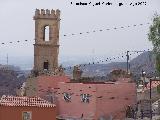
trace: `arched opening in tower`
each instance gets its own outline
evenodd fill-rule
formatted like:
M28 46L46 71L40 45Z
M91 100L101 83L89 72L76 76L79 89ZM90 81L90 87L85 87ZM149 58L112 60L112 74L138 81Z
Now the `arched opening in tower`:
M44 61L43 68L44 70L48 70L49 66L49 64L47 60L45 63Z
M49 26L45 26L44 28L43 39L45 41L49 41Z

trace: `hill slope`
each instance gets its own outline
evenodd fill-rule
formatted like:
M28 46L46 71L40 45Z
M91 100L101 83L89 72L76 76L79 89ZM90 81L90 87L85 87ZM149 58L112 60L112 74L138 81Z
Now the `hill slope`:
M22 73L20 74L16 72L14 71L16 70L13 70L9 69L11 70L6 69L8 70L4 69L0 69L0 96L5 95L3 94L8 95L16 95L16 88L20 87L22 85L26 78L25 77Z
M83 76L105 76L111 72L112 70L117 69L122 69L126 70L127 63L125 62L111 62L113 63L103 64L96 64L86 65L84 68L83 64L81 68L83 71ZM141 74L142 69L143 70L146 71L147 74L150 73L154 72L155 68L154 66L155 62L153 54L150 52L145 52L141 54L140 55L133 59L129 62L130 66L130 71L135 74ZM66 70L66 74L71 75L72 73L73 67L72 69L68 69Z

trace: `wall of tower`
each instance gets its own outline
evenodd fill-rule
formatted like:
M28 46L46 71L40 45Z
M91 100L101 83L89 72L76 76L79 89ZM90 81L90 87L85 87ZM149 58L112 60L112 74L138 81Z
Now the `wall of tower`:
M47 9L48 10L40 9L42 10L36 9L34 18L35 22L35 36L34 53L34 70L39 71L43 71L44 69L44 62L48 61L48 70L50 71L54 71L56 67L57 69L58 67L58 63L59 45L59 35L60 17L60 11L58 10L51 10L51 11ZM45 27L48 26L49 28L49 40L46 41L44 38L45 34Z
M47 61L48 61L49 65L48 68L49 66L48 70L50 71L54 71L55 68L58 68L58 56L59 50L58 52L58 47L51 46L47 46L41 45L39 46L37 45L33 48L35 49L35 53L36 53L34 57L35 58L34 63L35 61L34 65L36 66L34 66L36 70L43 71L43 63Z

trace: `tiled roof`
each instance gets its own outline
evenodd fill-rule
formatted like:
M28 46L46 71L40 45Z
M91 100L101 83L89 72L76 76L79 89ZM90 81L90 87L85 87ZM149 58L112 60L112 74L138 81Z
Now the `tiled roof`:
M160 86L160 81L152 81L151 88L154 88L158 86L159 84ZM150 89L150 82L145 86L144 90L146 90Z
M51 102L45 101L47 100L42 99L39 97L23 97L11 96L7 96L3 95L0 101L0 106L28 106L43 107L55 107L55 105L50 103Z

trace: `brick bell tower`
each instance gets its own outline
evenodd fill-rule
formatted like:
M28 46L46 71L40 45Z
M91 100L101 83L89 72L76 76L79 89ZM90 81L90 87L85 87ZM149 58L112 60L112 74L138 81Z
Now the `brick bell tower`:
M35 36L34 53L34 71L38 72L38 73L42 71L55 71L56 68L58 68L58 63L59 45L59 38L60 20L60 10L57 9L56 11L54 10L48 10L40 9L42 10L36 9L34 18L35 22Z

